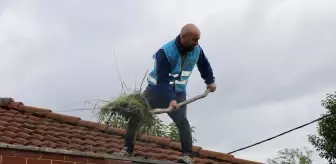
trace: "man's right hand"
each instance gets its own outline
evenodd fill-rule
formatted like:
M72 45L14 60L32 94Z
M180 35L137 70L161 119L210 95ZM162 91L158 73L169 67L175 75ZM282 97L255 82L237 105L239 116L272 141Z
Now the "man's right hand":
M169 107L169 108L173 108L173 111L175 111L179 109L179 105L177 104L176 100L174 100L170 102Z
M210 89L210 92L215 92L216 88L216 84L214 83L210 84L208 84L207 87L207 89Z

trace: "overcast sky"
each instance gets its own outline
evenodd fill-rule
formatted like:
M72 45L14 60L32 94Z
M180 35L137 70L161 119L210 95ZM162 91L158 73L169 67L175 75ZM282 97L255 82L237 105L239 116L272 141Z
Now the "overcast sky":
M219 0L203 1L189 0L151 1L147 0L137 1L120 1L102 0L98 1L68 0L49 1L25 0L0 0L0 91L2 97L11 97L28 105L48 108L58 111L84 107L84 100L96 99L109 100L119 94L121 88L116 69L117 65L123 80L128 86L134 88L135 83L139 86L146 71L152 68L152 55L165 43L176 37L182 26L187 23L193 23L200 27L201 33L200 43L212 65L215 74L218 90L207 97L188 106L188 116L191 123L196 129L197 144L205 149L209 149L226 153L259 141L318 118L326 110L319 104L327 93L335 91L336 78L335 74L336 46L336 1L332 0L311 1L307 0L263 0L227 1ZM278 150L285 148L299 148L306 146L313 148L307 140L307 135L316 133L316 123L263 144L232 154L240 158L265 162L267 158L275 156ZM188 85L188 97L203 93L205 86L196 68ZM92 120L90 111L75 111L61 114L75 115L87 120ZM314 152L314 163L326 163ZM172 122L167 115L159 115L167 123ZM117 61L114 60L114 49Z

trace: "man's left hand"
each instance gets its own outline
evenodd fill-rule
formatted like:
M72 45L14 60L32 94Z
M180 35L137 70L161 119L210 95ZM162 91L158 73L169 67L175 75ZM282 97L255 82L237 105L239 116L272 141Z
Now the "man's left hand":
M210 84L208 84L207 87L207 89L211 90L210 91L210 92L214 92L216 89L216 84L214 83Z

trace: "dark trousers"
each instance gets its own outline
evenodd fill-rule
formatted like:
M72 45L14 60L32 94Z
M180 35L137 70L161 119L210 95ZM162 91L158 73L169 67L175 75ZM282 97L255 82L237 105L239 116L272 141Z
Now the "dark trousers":
M167 113L172 120L173 120L177 127L178 128L180 137L182 150L182 154L185 155L191 156L192 154L192 137L190 125L186 115L187 105L180 107L179 110ZM160 108L166 108L170 105L168 104L170 103L168 99L167 94L159 93L159 91L154 90L150 89L147 87L143 94L143 95L147 100L151 108L151 109ZM134 146L135 136L138 129L138 118L131 118L127 125L126 134L125 138L124 145L127 149L129 152L133 152L134 148ZM177 94L177 98L176 99L177 103L181 102L186 100L186 96L183 94Z

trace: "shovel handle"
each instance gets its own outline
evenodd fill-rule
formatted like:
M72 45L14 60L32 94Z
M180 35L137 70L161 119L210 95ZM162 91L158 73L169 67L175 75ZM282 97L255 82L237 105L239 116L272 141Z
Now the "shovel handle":
M196 96L185 101L178 104L178 106L182 106L190 103L205 97L209 94L210 90L208 88L203 94L199 95ZM158 108L151 111L154 114L158 114L170 112L173 110L173 107L167 107L169 108L161 109L163 108Z

